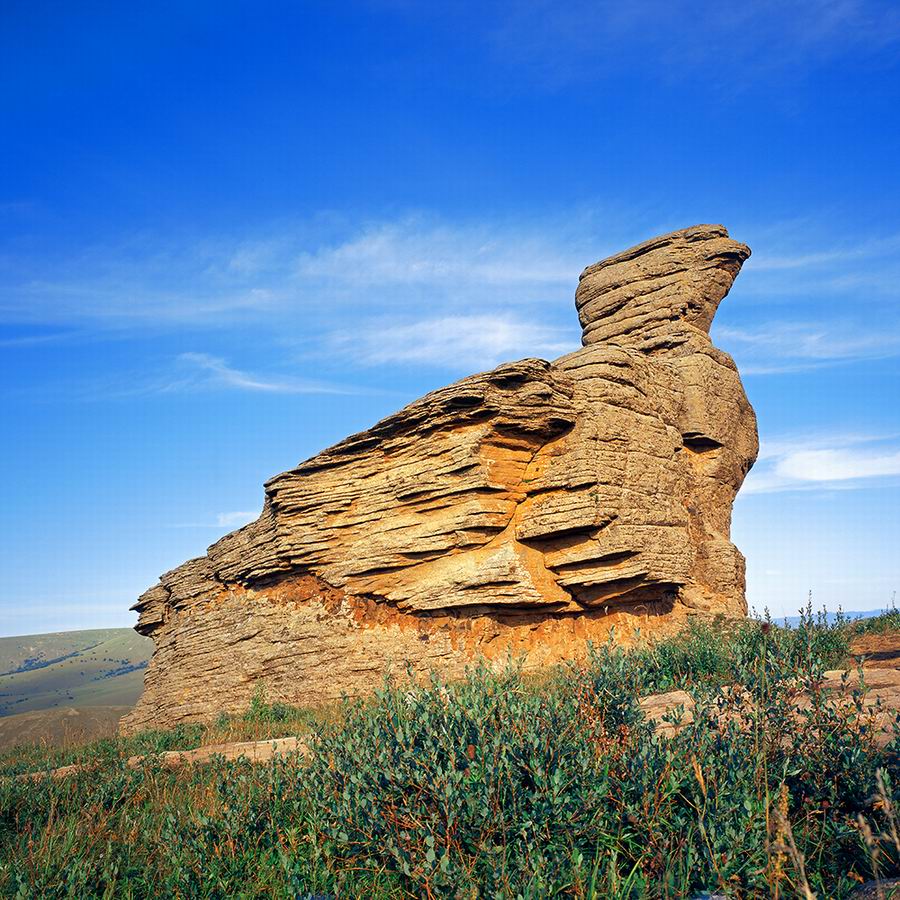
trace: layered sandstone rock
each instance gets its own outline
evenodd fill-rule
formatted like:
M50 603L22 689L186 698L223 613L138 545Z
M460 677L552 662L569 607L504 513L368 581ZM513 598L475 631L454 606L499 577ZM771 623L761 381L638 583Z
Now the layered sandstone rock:
M588 640L604 640L613 625L619 638L676 629L691 612L744 615L744 563L729 537L732 502L758 451L755 419L731 357L712 346L708 334L713 315L750 251L719 226L697 226L652 240L585 269L575 295L585 346L553 362L531 359L510 363L437 391L268 482L260 519L220 540L203 556L168 573L138 600L139 632L153 636L156 646L140 704L125 722L126 729L196 720L245 706L259 680L271 698L305 705L372 690L390 668L421 674L434 667L452 676L479 654L494 659L521 654L533 666L583 654Z

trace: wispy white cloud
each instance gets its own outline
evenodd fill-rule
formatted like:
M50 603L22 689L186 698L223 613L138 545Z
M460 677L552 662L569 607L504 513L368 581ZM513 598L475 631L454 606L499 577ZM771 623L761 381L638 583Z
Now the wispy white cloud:
M553 296L569 303L581 268L617 247L618 242L601 240L596 218L577 212L528 223L505 221L450 222L426 215L404 215L392 220L361 224L332 218L315 229L316 220L280 225L277 235L218 236L174 242L139 235L118 245L94 247L68 259L13 260L4 271L0 291L0 322L20 326L71 326L125 334L148 329L216 328L247 323L297 323L310 326L354 310L435 308L439 305L457 312L479 307L542 302Z
M762 251L758 252L747 265L753 271L762 272L807 269L825 269L836 265L843 266L859 261L888 256L900 249L900 235L890 235L885 237L873 238L861 241L847 241L839 242L818 250L799 248L790 253Z
M224 359L205 353L190 352L181 354L179 361L200 373L184 378L175 378L161 390L185 390L206 387L223 387L249 391L270 393L311 394L343 394L357 392L350 388L288 376L278 377L258 375L229 365Z
M594 214L572 211L539 221L450 221L418 213L362 224L331 216L269 229L268 233L167 243L137 237L118 247L97 248L53 269L46 280L27 279L0 287L0 319L19 329L69 330L84 341L92 335L143 335L150 331L258 329L254 347L267 347L266 362L239 368L216 356L186 353L181 359L181 371L153 383L151 390L193 390L213 386L272 393L335 392L339 389L317 381L258 373L286 363L276 355L301 352L321 360L331 350L349 362L478 367L529 354L554 356L578 345L578 328L571 301L582 267L652 232L683 223L627 224L626 229L609 227ZM900 236L890 235L851 241L817 239L809 223L795 222L760 230L734 228L735 237L750 239L755 253L718 320L714 335L748 375L796 372L839 363L893 356L900 352L900 324L892 298L900 289ZM761 304L775 297L792 298L794 319L760 321ZM825 285L835 303L826 316L820 299ZM804 320L798 311L814 301L817 309ZM151 379L134 379L143 391ZM875 310L874 296L888 301Z
M258 518L260 512L248 511L237 511L233 512L219 513L217 516L217 525L221 527L236 528L246 524Z
M283 270L280 274L274 256L263 278L253 271L252 260L265 258L265 250L255 242L221 236L165 238L155 234L134 234L117 242L79 247L71 253L47 253L37 256L8 254L0 274L0 323L16 327L65 326L130 333L137 330L226 325L269 313L285 300Z
M259 511L234 511L217 513L213 519L178 523L174 524L168 527L192 529L216 529L226 531L234 530L255 520L259 517Z
M734 356L743 375L779 374L809 370L833 364L892 357L900 354L900 321L894 326L874 328L870 331L863 331L857 323L835 320L826 323L821 322L795 322L775 321L748 327L714 325L713 336L716 342Z
M862 361L871 361L900 355L900 319L897 302L900 298L900 234L857 236L806 219L776 223L760 228L734 228L734 233L752 245L753 254L713 326L714 341L733 354L743 375L785 374Z
M15 349L58 343L71 339L76 335L70 331L55 331L51 332L8 335L0 336L0 348Z
M372 224L347 240L302 253L297 260L296 272L301 279L325 279L358 286L387 285L438 285L443 291L472 283L493 287L574 285L577 275L589 260L570 245L539 229L493 224L451 225L419 217L407 217L399 221Z
M758 462L774 461L789 455L810 450L839 449L853 448L897 440L900 435L890 434L879 434L861 431L846 431L842 432L810 432L763 439L760 444Z
M762 443L758 463L751 472L741 493L754 494L801 490L846 489L869 487L875 484L893 484L900 471L900 447L895 436L876 436L849 433L817 436L790 437Z
M738 282L737 291L741 296L757 298L765 302L810 302L820 309L824 301L834 303L846 298L857 299L862 291L869 305L882 300L896 300L900 295L900 233L860 236L839 225L829 227L820 222L799 220L746 228L746 237L754 252L745 265L745 276Z
M210 283L198 284L197 272L183 288L167 287L164 283L171 273L160 273L158 282L153 271L136 269L122 274L119 281L95 282L88 276L79 276L68 282L35 280L7 288L5 301L0 302L0 319L10 322L32 324L54 323L58 324L83 323L110 330L129 331L151 327L156 328L232 324L249 316L258 316L271 310L284 299L266 287L241 288L232 286L218 287Z
M893 452L874 452L870 450L857 452L851 450L819 449L795 452L779 460L775 468L776 474L786 479L817 482L831 482L873 478L881 476L900 475L900 450Z
M391 363L421 364L468 370L490 367L508 359L532 355L554 357L574 348L577 340L577 329L571 331L506 313L498 314L444 316L401 323L363 323L351 333L337 333L330 337L335 350L352 356L359 362L371 365Z
M739 90L746 85L790 71L804 71L826 61L853 55L856 59L868 60L900 42L900 12L891 0L760 0L740 7L693 0L646 0L628 5L608 0L576 0L563 4L545 0L479 4L482 20L488 23L489 44L497 61L515 71L529 73L545 87L593 80L612 71L622 71L639 63L643 69L676 81L702 70L708 85Z
M219 391L237 391L276 395L366 395L376 392L374 388L328 382L285 374L263 373L233 366L225 358L206 353L190 352L181 354L160 371L148 373L138 372L120 372L116 375L67 381L64 385L54 384L43 385L18 392L34 397L61 396L88 402L124 400L137 397L172 394L192 394Z

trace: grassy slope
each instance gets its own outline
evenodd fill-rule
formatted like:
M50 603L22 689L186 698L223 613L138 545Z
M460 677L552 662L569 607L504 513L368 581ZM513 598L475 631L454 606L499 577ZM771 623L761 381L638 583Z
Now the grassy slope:
M62 707L133 706L140 694L145 667L152 649L152 642L129 629L104 629L6 638L0 638L0 674L0 699L0 716Z
M103 738L111 738L116 735L120 718L132 707L126 706L85 706L80 708L66 707L26 712L0 717L0 754L12 747L32 744L39 748L56 747L63 748L80 745Z
M42 662L85 649L124 632L129 629L92 629L16 636L0 638L0 675L21 668L27 661Z

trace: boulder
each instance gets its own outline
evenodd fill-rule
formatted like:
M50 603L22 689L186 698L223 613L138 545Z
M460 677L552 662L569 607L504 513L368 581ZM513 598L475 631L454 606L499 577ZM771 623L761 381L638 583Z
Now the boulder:
M622 641L678 630L691 614L745 615L744 559L728 538L733 500L758 451L756 422L732 358L712 345L708 332L716 310L750 251L719 226L702 225L656 238L585 269L575 294L584 347L553 361L529 359L508 363L440 389L267 482L260 518L216 542L205 555L167 573L137 601L138 629L156 642L142 698L122 726L127 730L201 720L245 707L260 681L269 698L296 704L316 704L373 690L389 670L421 676L432 668L452 677L478 656L500 661L517 655L529 668L583 655L588 640L605 641L613 627Z

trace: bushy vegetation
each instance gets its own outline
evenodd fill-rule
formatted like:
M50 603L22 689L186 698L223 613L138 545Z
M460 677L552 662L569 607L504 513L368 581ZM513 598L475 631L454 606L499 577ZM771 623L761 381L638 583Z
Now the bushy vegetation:
M814 613L811 604L801 611L797 625L791 628L776 626L767 613L761 621L749 620L737 626L718 620L694 623L677 636L628 653L629 668L633 673L635 690L645 693L659 692L699 685L718 685L743 682L755 678L762 655L776 662L782 674L793 672L798 676L819 669L834 668L850 661L850 639L853 633L844 617L840 614L831 622L824 612Z
M53 749L36 746L22 746L0 753L0 774L7 775L39 771L72 764L99 765L127 761L130 757L157 754L167 751L193 749L199 746L237 741L261 740L272 737L305 734L316 723L324 721L339 710L307 710L280 703L267 703L264 691L257 691L245 713L238 716L221 715L210 725L181 725L165 731L145 731L129 737L108 738L85 744Z
M769 622L702 624L649 649L626 653L611 645L593 648L585 664L563 666L538 678L525 675L512 662L501 671L476 665L460 682L388 683L373 698L317 714L267 704L260 694L245 716L163 735L148 735L83 748L79 758L98 767L65 780L0 780L0 895L27 897L305 897L514 897L678 898L709 890L735 897L843 897L863 879L900 873L893 805L899 783L897 744L878 746L860 695L842 704L821 690L821 673L847 659L852 626L806 616L797 629L782 629ZM169 772L151 758L136 770L124 765L128 754L220 740L297 733L307 734L313 753L260 765L222 761ZM669 689L686 689L697 703L692 721L667 738L645 719L638 698ZM36 767L35 753L5 766L6 774ZM798 691L812 700L798 713Z
M871 634L882 634L900 631L900 610L893 606L878 616L856 620L853 624L853 632L858 635Z

